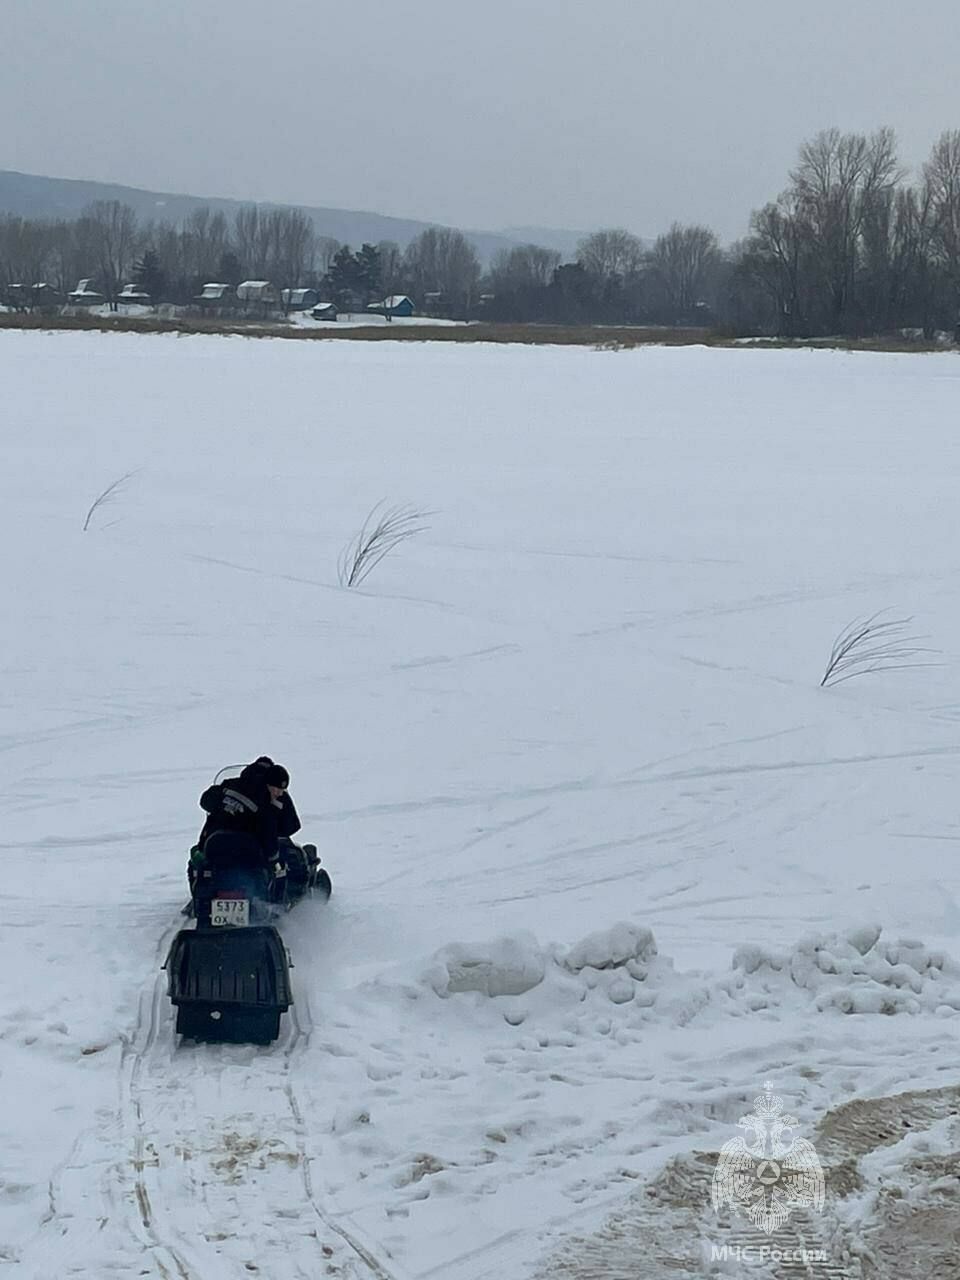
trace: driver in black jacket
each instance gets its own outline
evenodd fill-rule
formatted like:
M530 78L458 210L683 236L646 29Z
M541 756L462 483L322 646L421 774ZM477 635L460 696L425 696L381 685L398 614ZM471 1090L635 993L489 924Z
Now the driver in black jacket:
M244 768L239 775L214 784L201 794L200 805L208 816L198 839L200 851L215 832L243 833L253 837L267 863L275 863L278 856L278 843L281 838L293 836L302 826L288 789L290 778L287 770L264 755Z

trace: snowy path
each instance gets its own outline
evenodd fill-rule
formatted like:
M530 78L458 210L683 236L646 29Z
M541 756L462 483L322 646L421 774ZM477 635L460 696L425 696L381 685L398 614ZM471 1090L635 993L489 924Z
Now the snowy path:
M310 1165L314 1158L308 1112L298 1097L298 1068L312 1033L308 999L302 999L287 1021L284 1038L272 1049L178 1044L160 963L181 920L165 932L157 951L158 976L141 995L136 1026L116 1057L116 1108L103 1108L95 1128L79 1135L64 1163L50 1177L49 1208L37 1237L18 1259L27 1274L125 1275L137 1255L150 1265L149 1274L186 1280L217 1280L258 1271L265 1256L288 1277L312 1277L322 1257L328 1274L398 1280L364 1243L328 1213L313 1192Z

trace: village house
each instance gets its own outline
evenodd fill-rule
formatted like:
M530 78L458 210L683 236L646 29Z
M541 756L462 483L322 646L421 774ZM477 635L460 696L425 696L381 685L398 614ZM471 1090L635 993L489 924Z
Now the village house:
M81 278L75 290L68 294L68 303L75 305L94 306L103 304L106 300L105 295L93 288L93 278Z
M121 304L128 305L137 305L150 306L154 304L150 295L144 291L139 284L129 283L124 285L117 297L116 301Z
M203 285L200 295L195 296L193 300L203 313L217 314L235 309L237 304L236 290L230 284L218 282L209 282Z
M281 303L279 292L271 282L259 280L249 280L238 284L236 292L237 299L245 314L265 318L280 311Z
M37 282L32 285L30 291L30 304L32 308L47 309L55 308L61 305L63 301L63 297L57 288L47 282Z
M389 319L396 317L409 318L415 314L415 306L413 300L408 295L392 295L379 302L372 303L367 306L366 310L370 312L383 315Z
M281 300L285 309L289 311L306 311L314 307L319 301L320 296L318 290L313 288L286 288L281 291Z

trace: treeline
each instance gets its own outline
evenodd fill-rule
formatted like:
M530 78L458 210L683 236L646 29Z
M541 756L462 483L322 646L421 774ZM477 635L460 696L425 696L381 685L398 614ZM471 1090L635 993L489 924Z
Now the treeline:
M347 311L397 293L409 293L422 305L428 294L451 313L467 316L477 305L481 266L475 249L458 230L429 227L403 250L392 241L363 245L356 251L332 238L317 236L311 219L296 209L263 210L254 205L241 207L233 219L202 206L177 225L159 221L139 223L133 210L118 201L92 203L79 218L67 221L0 217L0 295L27 303L31 286L43 281L63 298L84 278L90 278L108 301L115 301L126 283L135 283L156 303L191 304L207 282L235 285L249 279L270 281L279 289L316 288Z
M885 128L869 136L828 130L802 145L785 191L750 217L750 235L724 250L709 227L675 225L648 248L626 231L600 231L580 243L576 264L562 265L545 250L525 247L502 255L494 264L489 282L497 315L505 319L601 320L608 323L705 324L738 334L776 334L799 337L833 335L860 336L910 328L931 337L936 330L956 331L960 309L960 130L943 133L915 182L908 182L898 159L894 134Z
M788 336L863 335L913 327L927 335L957 326L960 297L960 131L944 132L915 180L909 182L898 160L894 134L886 128L869 135L825 131L802 145L784 192L750 217L750 235L726 249L705 226L675 224L649 245L624 230L601 230L583 238L571 263L547 248L528 244L503 251L483 270L473 244L458 230L431 227L402 249L390 241L353 248L317 234L309 217L298 211L242 207L232 220L202 207L180 224L139 223L131 209L117 202L97 202L74 221L0 219L0 288L45 281L63 296L83 277L93 277L107 299L115 299L124 283L135 282L157 302L190 303L205 283L263 279L283 288L314 287L345 310L396 294L409 294L424 313L519 322L705 325L741 334L768 333Z

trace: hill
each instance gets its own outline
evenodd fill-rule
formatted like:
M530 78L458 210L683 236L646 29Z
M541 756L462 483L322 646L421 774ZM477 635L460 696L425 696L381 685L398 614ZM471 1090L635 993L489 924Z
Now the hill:
M0 212L30 218L74 218L92 201L119 201L133 208L139 219L178 222L203 205L233 217L238 209L251 202L228 198L153 191L118 184L57 178L0 170ZM356 246L365 242L394 241L403 248L432 223L369 212L267 202L260 205L266 208L299 208L312 218L317 234ZM485 263L499 250L530 241L557 249L566 255L572 253L581 233L546 228L526 227L517 232L465 231Z

